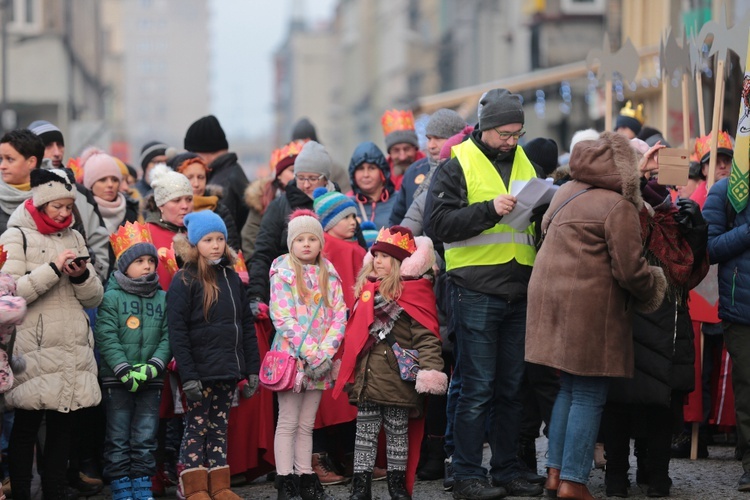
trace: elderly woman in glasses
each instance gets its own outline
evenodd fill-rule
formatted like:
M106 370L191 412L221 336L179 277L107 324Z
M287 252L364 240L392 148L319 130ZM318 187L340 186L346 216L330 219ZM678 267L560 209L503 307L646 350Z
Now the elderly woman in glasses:
M274 199L268 206L263 216L255 243L255 250L249 262L249 271L250 277L249 294L254 314L257 314L258 306L261 302L267 304L269 299L269 272L271 264L275 258L288 252L287 243L287 229L289 216L294 210L301 209L313 210L313 193L317 188L324 187L329 191L339 191L338 185L329 180L333 162L324 147L315 141L308 141L297 156L294 165L294 178L286 185L284 194Z

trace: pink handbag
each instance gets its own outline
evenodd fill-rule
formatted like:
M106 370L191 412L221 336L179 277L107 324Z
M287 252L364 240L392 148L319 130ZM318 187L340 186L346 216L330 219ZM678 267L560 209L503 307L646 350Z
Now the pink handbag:
M309 332L315 318L323 302L321 298L312 317L295 356L286 352L270 350L265 355L260 367L259 379L260 385L274 392L281 392L294 389L297 392L301 392L304 373L300 372L297 368L299 352Z

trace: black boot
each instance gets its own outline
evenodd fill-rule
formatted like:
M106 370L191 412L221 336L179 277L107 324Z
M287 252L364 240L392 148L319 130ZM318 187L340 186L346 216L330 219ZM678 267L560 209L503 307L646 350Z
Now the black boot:
M277 500L302 500L299 489L298 482L298 477L294 474L291 474L283 476L277 476L276 481L278 492Z
M302 500L334 500L334 497L327 494L320 481L316 473L304 474L300 476L300 485L299 489Z
M48 483L42 483L43 498L46 500L74 500L80 498L77 490L68 486L64 480L61 482L56 482L52 484Z
M417 471L417 477L421 480L431 480L442 479L444 476L444 463L446 456L444 449L445 441L444 437L426 437L424 441L423 448L424 452L422 457L421 463Z
M366 472L362 473L354 473L352 483L351 496L350 494L349 500L372 500L371 492L372 480L372 472Z
M392 500L411 500L411 497L408 493L406 487L405 471L389 471L387 473L387 479L388 489L391 499Z

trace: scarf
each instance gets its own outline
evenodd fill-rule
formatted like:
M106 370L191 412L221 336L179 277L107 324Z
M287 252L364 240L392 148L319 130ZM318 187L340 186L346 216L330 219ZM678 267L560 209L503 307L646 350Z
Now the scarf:
M705 274L699 269L693 269L695 260L690 245L682 234L674 216L679 211L672 205L669 209L656 211L650 216L648 210L644 207L639 213L642 238L645 245L644 251L646 259L653 265L657 265L664 270L668 284L668 291L682 297L684 292L697 285ZM699 268L709 263L703 262Z
M94 195L98 208L104 220L107 231L111 234L117 231L119 224L125 219L126 207L126 200L122 193L117 193L117 198L113 201L108 201Z
M33 199L29 198L24 203L24 207L32 217L37 227L38 232L42 234L51 234L62 230L69 227L73 221L72 215L70 215L61 223L56 222L45 214L45 213L38 210L33 204Z
M378 292L376 291L374 303L374 320L369 329L370 335L377 340L383 340L388 333L390 333L396 321L403 310L396 301L389 302Z
M27 185L16 186L0 181L0 209L7 214L11 214L14 210L26 200L32 197L32 193L30 190L24 190L18 188Z
M125 292L142 297L149 298L153 297L160 288L158 274L154 272L148 275L134 279L129 277L118 270L113 273L116 280L119 285Z
M218 196L193 196L193 202L194 206L193 211L197 212L204 210L209 210L214 211L218 203Z

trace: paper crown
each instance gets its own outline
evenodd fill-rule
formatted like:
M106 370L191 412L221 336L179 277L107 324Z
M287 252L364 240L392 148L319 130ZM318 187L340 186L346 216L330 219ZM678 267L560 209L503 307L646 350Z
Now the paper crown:
M175 275L179 268L177 262L175 252L173 246L169 248L163 247L158 248L158 254L160 263L162 263L172 277Z
M628 100L625 105L620 111L619 115L630 117L636 119L642 126L645 121L644 108L644 104L639 104L634 110L632 106L632 101Z
M7 251L5 250L4 249L3 245L0 245L0 269L2 268L7 259Z
M279 162L285 158L287 158L298 155L304 145L307 141L299 140L301 141L293 141L286 145L273 151L270 158L270 167L271 171L274 171Z
M75 158L71 157L68 161L67 168L69 168L74 174L75 179L77 183L83 183L83 169L80 162L80 158Z
M415 130L414 116L411 110L387 110L383 115L381 119L381 123L384 135L386 136L395 131L406 130Z
M132 246L138 243L152 243L151 235L147 227L137 222L134 223L128 222L124 225L119 227L117 232L110 235L110 242L116 258L119 258L123 252Z
M392 228L382 228L379 232L375 244L382 243L386 243L404 251L411 255L416 251L416 244L413 235L409 233L406 229L404 233L394 229L401 226L395 226Z
M710 153L710 148L711 132L706 135L698 138L697 137L695 145L695 153L698 161L702 163L707 161L707 157ZM718 151L719 153L728 152L730 156L733 151L733 146L730 135L725 131L720 131L717 142L717 150L722 149L726 151Z

